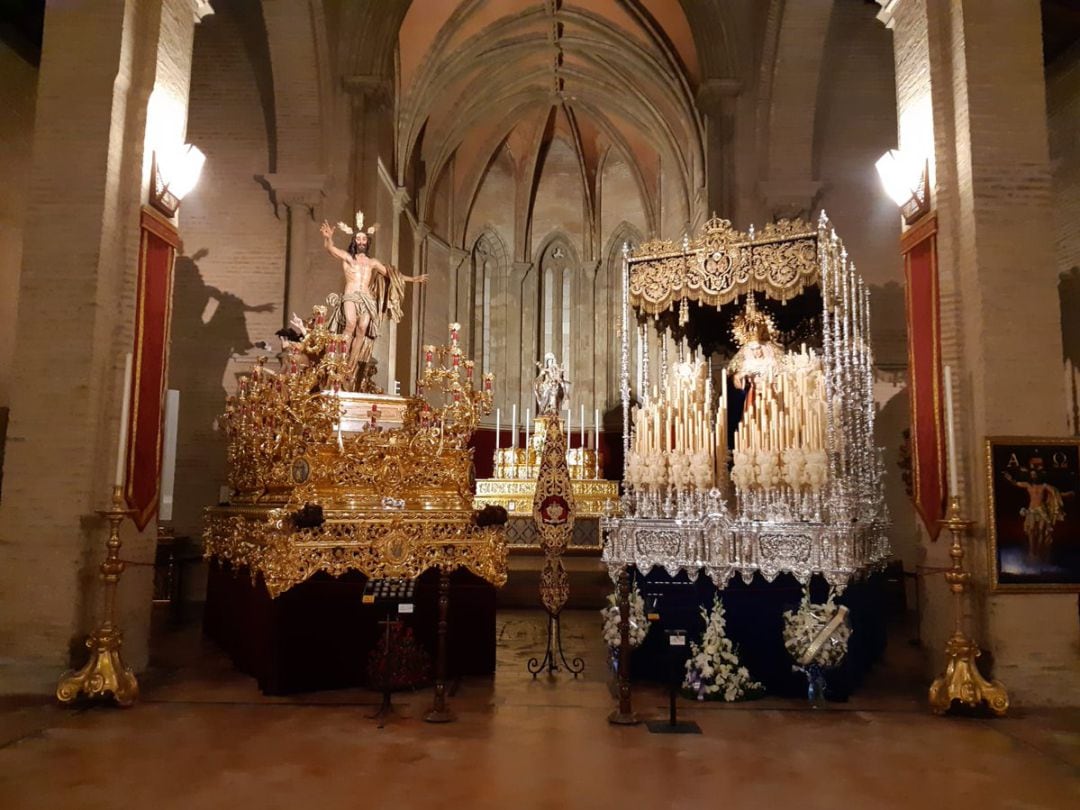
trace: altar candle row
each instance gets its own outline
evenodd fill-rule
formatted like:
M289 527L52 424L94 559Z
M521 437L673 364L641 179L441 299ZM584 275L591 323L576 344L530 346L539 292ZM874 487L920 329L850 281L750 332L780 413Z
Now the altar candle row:
M581 448L596 449L599 445L600 410L595 408L591 438L587 428L585 404L581 404L580 409L579 440ZM517 418L517 404L512 404L510 433L511 431L510 449L518 449L519 432ZM524 424L525 438L523 447L528 447L532 422L531 409L527 408L524 415ZM502 427L501 408L497 408L496 413L496 430L495 446L497 452L501 447L501 431ZM568 406L566 413L566 433L568 447L572 445L573 426L572 421L572 412Z

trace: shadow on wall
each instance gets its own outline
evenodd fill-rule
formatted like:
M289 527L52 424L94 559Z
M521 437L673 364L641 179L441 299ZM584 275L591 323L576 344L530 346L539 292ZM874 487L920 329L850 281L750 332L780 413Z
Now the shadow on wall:
M898 282L889 282L885 284L870 285L871 299L871 334L876 366L881 369L890 372L906 370L908 361L907 350L907 330L904 286Z
M201 508L217 502L218 489L224 482L224 436L215 430L217 419L223 411L226 393L225 375L234 356L243 354L253 348L247 328L246 313L273 311L274 304L251 306L235 295L204 283L198 262L208 255L208 251L202 250L176 259L169 386L181 391L177 446L177 466L174 523L177 533L195 536L201 531Z
M1072 435L1080 435L1080 266L1075 266L1060 275L1058 287L1061 319L1063 360L1066 368L1066 389L1068 423Z

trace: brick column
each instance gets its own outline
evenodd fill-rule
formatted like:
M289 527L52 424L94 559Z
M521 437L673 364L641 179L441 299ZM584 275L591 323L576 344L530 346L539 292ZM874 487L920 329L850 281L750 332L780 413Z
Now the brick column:
M994 675L1004 681L1017 701L1075 701L1080 699L1080 666L1075 651L1080 640L1074 595L1004 595L987 593L985 437L993 434L1064 435L1060 315L1057 301L1039 4L1034 0L888 0L879 16L894 33L900 147L930 160L933 202L938 214L943 361L954 366L961 487L967 513L980 524L968 559L980 586L973 607L976 636L994 654ZM937 656L951 617L941 584L930 582L927 592L939 594L924 606L924 638ZM927 550L931 561L943 560L942 547Z
M310 317L310 307L320 300L312 296L308 286L311 257L311 234L315 232L314 210L321 205L324 197L325 177L321 175L297 175L276 173L267 175L264 179L271 191L271 196L280 217L280 207L285 207L288 225L287 256L284 279L282 323L286 326L294 312L302 318Z
M183 137L194 24L210 7L196 0L101 0L91 4L54 3L47 6L25 226L4 496L0 511L0 546L5 550L0 582L5 607L0 620L0 691L51 691L73 648L82 657L81 639L100 615L96 567L103 553L104 527L92 512L109 502L116 453L124 355L132 346L140 203L145 200L153 132L148 132L147 103L154 88L171 98L179 115L168 135ZM119 586L120 624L126 633L125 659L137 669L145 664L152 581L149 568L129 568ZM154 531L136 537L130 526L125 534L124 559L152 560Z

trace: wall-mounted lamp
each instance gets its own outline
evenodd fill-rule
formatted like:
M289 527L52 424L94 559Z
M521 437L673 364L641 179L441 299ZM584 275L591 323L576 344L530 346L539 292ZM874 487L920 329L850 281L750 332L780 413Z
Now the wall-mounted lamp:
M170 217L175 215L181 201L196 185L205 161L205 155L195 145L185 144L169 150L154 150L151 172L151 187L149 197L150 204Z
M898 150L889 150L875 164L887 194L893 199L900 208L906 224L911 225L930 210L930 197L928 177L928 161L916 159Z

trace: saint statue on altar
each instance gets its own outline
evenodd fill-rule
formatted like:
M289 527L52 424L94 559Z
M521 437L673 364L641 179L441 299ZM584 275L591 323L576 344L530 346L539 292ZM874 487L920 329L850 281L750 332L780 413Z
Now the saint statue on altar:
M365 229L363 211L357 211L355 229L341 222L335 227L351 237L345 251L333 245L334 226L324 221L320 228L326 251L341 261L345 284L342 294L332 294L326 299L330 314L329 327L332 332L343 334L346 339L346 380L352 381L351 387L363 389L372 376L365 371L370 363L375 341L379 337L381 322L388 317L398 323L403 315L401 307L406 283L423 283L428 275L408 276L370 256L370 248L376 226Z
M565 374L563 367L558 364L553 353L547 352L542 363L537 363L539 372L534 382L534 392L538 416L553 415L558 416L562 409L562 404L566 396L570 383Z
M771 317L757 308L754 296L749 294L744 312L735 318L731 333L740 347L730 362L728 369L735 387L746 392L746 407L752 404L756 387L771 382L774 376L782 370L785 353L783 349L775 340L776 329Z

